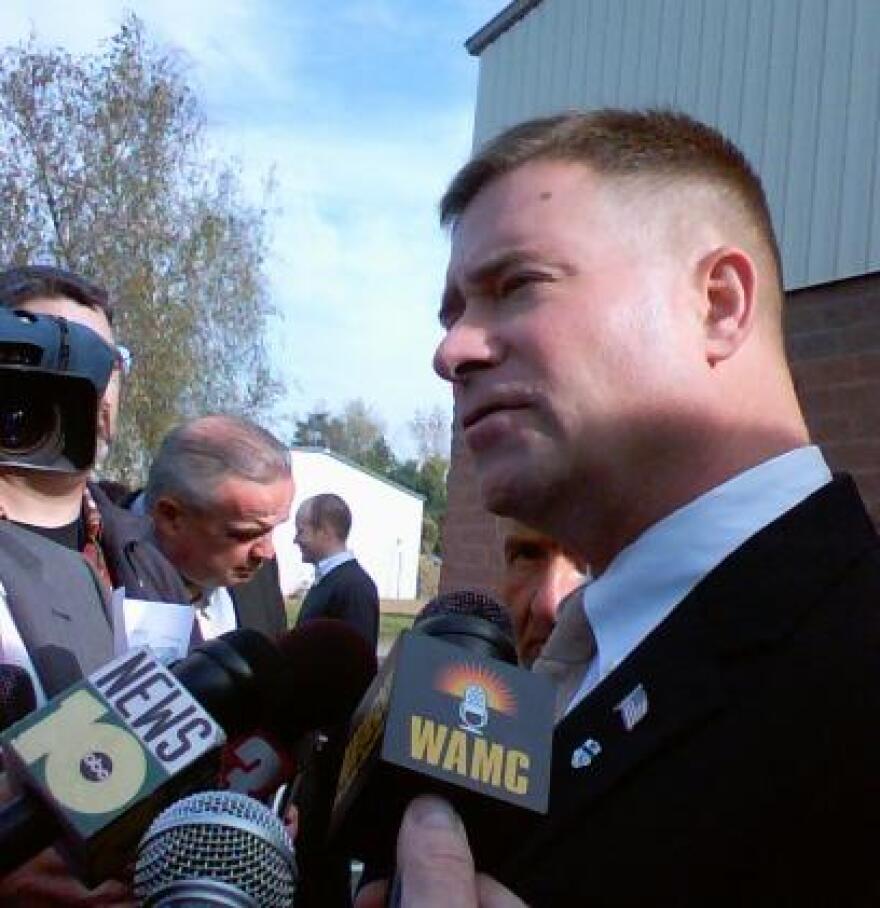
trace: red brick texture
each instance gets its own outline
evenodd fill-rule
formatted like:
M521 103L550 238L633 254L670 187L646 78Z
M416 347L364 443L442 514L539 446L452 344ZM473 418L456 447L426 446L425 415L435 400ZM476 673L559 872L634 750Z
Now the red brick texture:
M788 293L786 304L786 338L796 383L813 438L822 448L833 471L852 472L876 524L880 522L880 273ZM496 587L501 573L501 538L494 518L482 507L478 484L470 458L456 430L453 434L452 464L448 480L449 502L443 533L444 560L440 583L441 591L471 586Z

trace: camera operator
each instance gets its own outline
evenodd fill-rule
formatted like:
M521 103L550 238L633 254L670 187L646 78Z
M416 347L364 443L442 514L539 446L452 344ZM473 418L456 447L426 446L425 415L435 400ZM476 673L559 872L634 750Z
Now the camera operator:
M129 596L156 601L186 602L186 593L175 570L146 539L149 523L114 505L96 484L88 483L89 468L65 472L4 466L0 471L0 510L7 519L86 555L108 587L124 586ZM107 292L71 272L46 266L30 266L0 272L0 301L7 308L58 317L89 328L115 351L112 372L99 400L96 429L98 461L105 457L116 431L122 373L127 369L128 355L115 346L112 326L112 310Z
M0 477L0 660L28 668L39 700L52 696L114 656L107 598L111 587L124 586L129 595L152 600L185 601L185 594L174 570L144 538L150 525L111 504L101 491L87 483L96 455L104 456L115 431L123 358L114 344L107 293L76 275L51 267L13 268L0 275ZM71 877L59 855L51 848L0 881L0 904L108 906L133 904L126 885L111 880L91 891Z

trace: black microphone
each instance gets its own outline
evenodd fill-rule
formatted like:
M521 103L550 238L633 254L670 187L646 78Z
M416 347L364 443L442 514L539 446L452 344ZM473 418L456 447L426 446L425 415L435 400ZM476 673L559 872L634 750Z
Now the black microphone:
M219 716L229 734L245 734L270 721L278 706L278 688L284 688L284 659L269 640L254 630L237 630L205 643L170 670L145 649L133 650L74 685L0 735L8 771L19 797L0 808L0 873L12 870L57 839L83 879L91 885L116 874L125 864L132 848L156 811L183 794L211 783L215 777L225 736L213 716Z
M402 633L355 714L338 783L331 824L332 838L373 869L392 868L398 828L405 806L419 793L431 792L450 799L468 827L477 868L490 872L503 861L509 841L547 810L553 719L554 690L549 680L517 667L507 611L485 592L465 590L444 594L427 605L414 623L412 631Z
M8 664L0 664L0 732L4 731L9 727L23 718L36 708L36 694L30 674L26 669L18 665Z
M295 891L296 871L293 847L282 823L260 802L241 794L227 791L206 791L188 797L173 804L155 819L139 844L134 879L134 892L145 908L184 908L188 906L235 908L290 908Z
M310 732L334 727L348 721L377 672L376 654L359 633L342 621L316 617L279 638L276 643L285 665L285 683L276 693L271 716L254 731L229 742L224 750L219 787L227 788L267 802L280 785L290 780L298 767L296 758Z

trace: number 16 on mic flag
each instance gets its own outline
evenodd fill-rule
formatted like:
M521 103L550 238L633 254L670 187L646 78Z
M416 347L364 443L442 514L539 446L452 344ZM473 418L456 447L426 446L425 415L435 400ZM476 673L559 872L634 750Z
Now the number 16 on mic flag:
M8 770L18 791L36 796L60 829L63 843L84 879L93 884L115 873L124 862L153 815L181 793L211 781L217 769L225 733L167 668L147 649L136 649L109 664L56 697L46 707L11 727L1 738Z

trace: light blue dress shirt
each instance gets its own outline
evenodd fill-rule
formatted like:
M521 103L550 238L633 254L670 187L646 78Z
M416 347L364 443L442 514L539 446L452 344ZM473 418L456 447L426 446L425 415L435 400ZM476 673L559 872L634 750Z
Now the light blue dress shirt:
M818 447L807 446L777 456L736 476L658 521L615 557L603 573L586 586L582 603L597 643L597 651L578 690L566 709L570 711L635 649L653 631L710 571L752 536L830 481L831 473Z
M352 552L346 550L330 556L318 562L315 569L315 583L319 582L328 574L337 567L346 562L355 559Z

